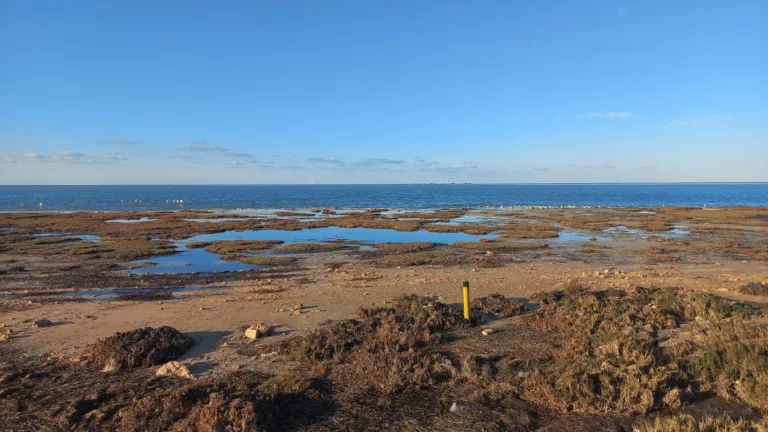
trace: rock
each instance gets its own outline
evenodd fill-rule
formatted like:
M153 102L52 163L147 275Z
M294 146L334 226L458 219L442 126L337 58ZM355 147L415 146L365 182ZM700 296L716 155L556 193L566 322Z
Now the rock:
M468 411L470 410L469 406L464 405L460 405L455 402L451 405L450 410L453 413L463 411Z
M483 336L487 336L496 332L494 329L490 328L485 328L487 329L482 330L482 332L481 332Z
M304 305L300 303L294 306L294 310L299 310L303 309Z
M46 319L41 319L39 320L35 320L33 323L33 327L37 327L41 328L48 327L52 326L53 324L50 320Z
M245 331L245 337L254 340L259 339L259 338L272 335L275 329L264 323L258 323L253 325L252 325L247 329Z
M301 315L302 311L300 309L296 309L295 311L294 309L293 315Z
M491 256L495 255L493 251L489 250L486 250L485 255L487 256Z
M175 376L183 378L192 379L196 378L183 363L175 361L171 361L166 363L158 368L155 374L157 376Z

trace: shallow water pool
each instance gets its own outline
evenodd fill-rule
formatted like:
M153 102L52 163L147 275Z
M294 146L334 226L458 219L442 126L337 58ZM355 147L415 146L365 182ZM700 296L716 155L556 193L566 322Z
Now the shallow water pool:
M228 240L281 240L286 243L301 242L327 242L341 240L368 243L392 243L429 242L447 244L462 241L477 241L483 238L496 238L496 234L482 235L472 235L464 233L436 233L423 230L419 230L410 232L398 231L390 229L354 228L324 227L294 231L274 230L230 231L219 233L199 235L190 238L185 241L202 241L206 242Z
M677 238L686 236L690 234L686 226L675 226L670 230L663 232L649 232L642 229L630 228L623 226L617 226L604 229L603 232L613 234L631 234L640 236L642 238L646 238L650 236L668 237Z
M74 292L70 292L61 294L62 297L78 298L81 297L89 297L91 301L100 302L107 302L121 300L121 296L132 296L157 293L162 294L173 294L197 291L220 291L230 288L226 286L188 286L186 287L158 288L145 288L94 290L83 290Z
M564 231L558 232L558 237L554 238L549 241L557 243L572 242L582 242L593 241L590 239L597 239L594 241L602 242L606 242L613 241L613 238L605 236L598 236L590 235L574 232Z
M148 259L135 261L133 263L139 265L149 265L151 266L131 269L130 273L135 275L154 274L181 273L206 273L258 269L263 267L261 266L247 264L237 261L227 261L221 260L218 254L209 252L202 248L190 249L184 247L180 244L178 247L178 253L171 255L160 256Z

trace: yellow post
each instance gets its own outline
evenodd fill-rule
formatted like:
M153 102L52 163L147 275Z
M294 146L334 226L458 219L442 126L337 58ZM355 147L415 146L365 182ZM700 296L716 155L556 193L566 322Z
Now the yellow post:
M464 319L468 321L470 320L470 303L469 282L464 280L463 285L463 290L464 312Z

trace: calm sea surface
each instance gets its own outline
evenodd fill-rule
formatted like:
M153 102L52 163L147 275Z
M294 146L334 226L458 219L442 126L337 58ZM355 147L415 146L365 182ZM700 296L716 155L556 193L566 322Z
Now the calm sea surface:
M61 211L83 210L88 211L197 209L240 209L333 207L340 208L410 208L512 206L729 206L737 205L768 206L768 183L741 183L733 184L535 184L480 185L474 184L439 185L224 185L144 186L0 186L0 211L23 211L28 210ZM183 205L174 201L183 200Z

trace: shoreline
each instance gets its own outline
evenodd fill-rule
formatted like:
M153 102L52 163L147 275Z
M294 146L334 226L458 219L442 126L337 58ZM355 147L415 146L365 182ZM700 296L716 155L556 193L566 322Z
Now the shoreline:
M533 205L522 204L518 205L497 205L477 206L455 205L420 207L392 207L384 208L388 211L407 212L418 212L444 210L489 211L542 210L621 209L632 209L649 210L657 208L674 209L682 209L693 208L705 210L742 209L768 209L768 205L737 204L727 205L598 205ZM303 207L254 207L240 208L214 207L208 208L178 207L163 209L154 208L144 209L137 207L126 209L93 209L41 210L26 209L14 210L0 210L0 214L60 214L83 213L166 213L195 212L206 213L253 214L285 211L304 212L311 214L313 209L319 208L345 212L364 212L379 209L383 207L339 207L325 206Z

